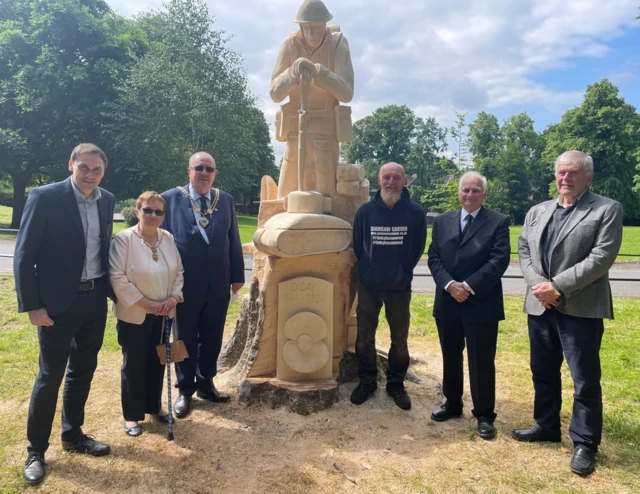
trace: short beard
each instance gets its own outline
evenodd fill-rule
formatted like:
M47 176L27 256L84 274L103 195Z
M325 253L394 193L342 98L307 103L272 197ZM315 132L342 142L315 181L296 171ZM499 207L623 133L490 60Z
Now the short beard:
M381 189L381 196L385 204L392 205L392 206L396 204L401 198L402 192L402 190L390 192L388 192L383 189Z

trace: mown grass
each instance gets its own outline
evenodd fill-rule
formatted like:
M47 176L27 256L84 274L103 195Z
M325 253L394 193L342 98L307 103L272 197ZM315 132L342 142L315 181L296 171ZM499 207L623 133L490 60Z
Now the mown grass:
M246 215L242 214L237 214L238 224L242 243L246 243L251 242L254 234L257 228L257 216ZM11 220L12 208L4 206L0 206L0 229L6 228L6 229L10 228ZM125 222L114 222L113 234L116 234L128 227ZM14 239L16 235L15 233L6 233L0 233L0 238Z
M614 492L616 485L625 487L629 493L635 490L640 477L640 352L640 321L637 316L640 311L640 300L615 299L616 320L605 322L605 335L601 352L604 401L604 437L599 458L600 480L611 484L601 492ZM25 443L25 424L16 420L12 410L27 405L38 366L37 336L35 328L29 325L26 315L17 313L13 277L0 275L0 367L1 385L0 393L0 483L5 483L0 492L18 492L22 490L21 464L15 461L16 446ZM502 435L507 436L509 428L531 425L533 393L528 362L528 342L526 326L526 315L522 313L522 299L508 296L505 300L507 320L501 323L496 364L497 371L498 409ZM509 451L501 450L497 457L471 456L464 459L465 464L474 462L476 468L495 473L495 478L491 477L492 492L584 492L569 485L575 478L568 470L551 474L539 466L520 472L503 464L513 452L530 446L508 442ZM448 485L456 492L468 492L469 479L455 479L455 464L450 470L428 474L421 472L409 474L396 465L379 474L387 486L379 492L444 492L433 485ZM425 356L432 360L440 356L436 329L431 313L434 297L427 295L414 295L411 306L412 316L409 344L412 354ZM119 358L120 349L116 339L114 318L110 315L100 359ZM565 365L563 369L563 408L561 416L564 430L568 427L572 403L572 382ZM230 307L225 334L230 333L239 314L240 304L239 300ZM388 325L382 316L377 341L382 347L389 346ZM544 461L544 446L535 445L537 457ZM476 441L474 432L469 428L468 441ZM306 485L312 492L316 485ZM113 388L115 400L119 391Z
M636 262L640 261L640 227L625 226L623 232L623 239L620 254L626 254L628 255L618 257L616 262ZM243 243L251 242L257 226L257 216L237 214L238 223L241 239ZM517 253L517 245L522 226L512 225L510 229L511 259L515 260L518 258ZM9 228L11 220L11 208L4 206L0 206L0 228ZM126 224L122 222L114 223L114 234L126 228ZM427 233L426 250L431 242L431 227L429 227ZM15 238L15 234L0 234L0 238Z

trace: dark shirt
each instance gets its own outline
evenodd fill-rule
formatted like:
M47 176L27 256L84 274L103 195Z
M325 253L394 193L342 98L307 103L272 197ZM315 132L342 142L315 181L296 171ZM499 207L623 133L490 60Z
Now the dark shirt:
M564 225L571 215L578 203L584 195L584 192L574 200L572 205L567 207L563 206L558 202L556 209L552 217L544 231L541 238L542 266L545 276L549 277L549 263L551 256L552 250L555 245L558 236Z

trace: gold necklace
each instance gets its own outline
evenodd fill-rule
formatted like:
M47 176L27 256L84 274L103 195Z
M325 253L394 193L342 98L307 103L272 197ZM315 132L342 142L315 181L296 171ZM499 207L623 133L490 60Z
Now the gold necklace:
M158 249L162 241L163 237L163 230L159 228L159 237L154 247L148 242L144 238L140 230L139 223L138 225L137 231L133 230L136 234L141 240L145 246L146 246L151 250L152 254L152 258L154 262L158 262L159 258L158 253Z
M202 211L196 204L194 200L190 194L183 187L179 186L177 188L184 194L188 197L191 203L193 210L201 215L198 221L200 225L205 229L209 223L209 219L205 217L210 214L214 211L217 211L216 207L219 200L219 189L214 189L214 198L211 207L205 211Z

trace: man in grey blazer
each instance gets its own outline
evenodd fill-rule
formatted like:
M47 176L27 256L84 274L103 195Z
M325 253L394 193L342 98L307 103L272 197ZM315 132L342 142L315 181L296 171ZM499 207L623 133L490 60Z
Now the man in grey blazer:
M519 240L520 265L527 285L524 310L528 315L528 327L530 342L530 362L535 393L534 406L535 425L527 429L515 429L511 434L516 440L528 442L541 441L559 442L561 438L560 421L561 401L561 367L564 352L574 383L574 403L569 433L575 448L570 467L574 473L585 477L595 470L595 457L602 435L602 395L600 381L601 373L599 353L603 332L603 318L613 319L612 300L608 274L621 246L623 213L620 203L593 193L588 189L594 175L592 158L581 151L567 151L558 157L555 164L558 199L536 205L528 212Z

